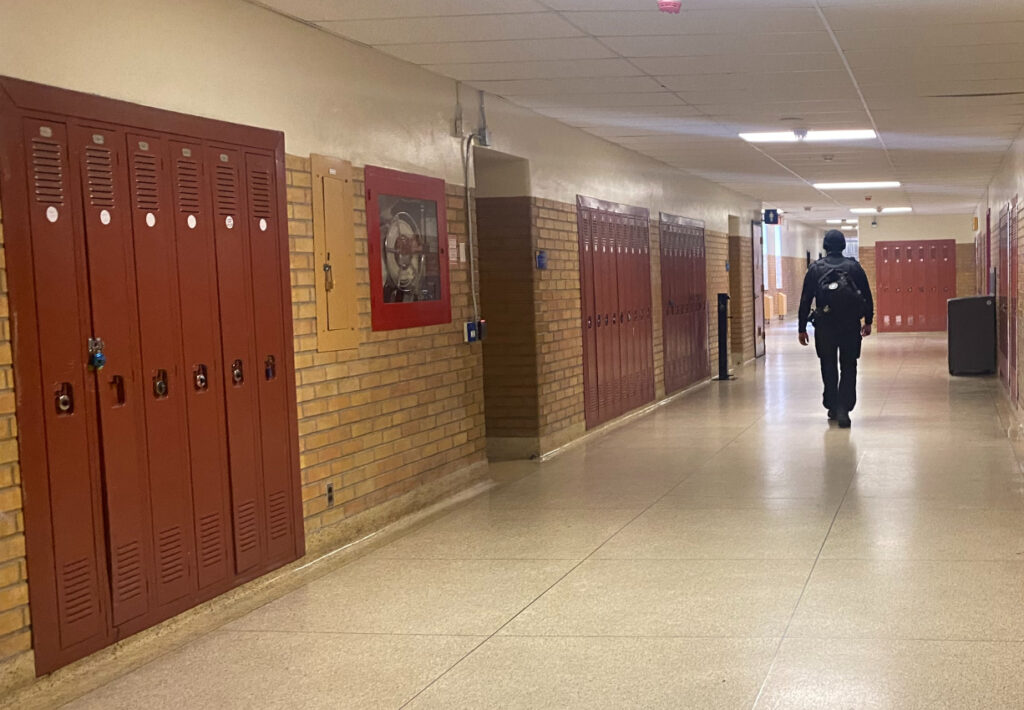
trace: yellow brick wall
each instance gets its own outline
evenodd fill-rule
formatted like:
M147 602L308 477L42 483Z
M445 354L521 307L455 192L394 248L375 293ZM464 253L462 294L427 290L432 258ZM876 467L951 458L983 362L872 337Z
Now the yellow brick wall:
M718 376L718 333L717 294L722 293L730 294L730 274L726 269L726 264L729 259L729 237L724 233L705 230L706 268L708 303L709 355L713 375Z
M584 426L583 359L577 218L575 205L535 198L533 202L534 225L533 236L537 249L547 250L548 269L537 272L535 306L539 403L539 423L542 452L582 434Z
M0 689L3 685L4 667L12 667L20 661L26 661L31 644L24 534L20 471L18 458L11 334L6 271L4 252L0 249ZM3 245L2 217L0 214L0 248Z
M302 491L307 535L467 466L485 459L481 345L463 343L462 324L472 318L469 272L467 263L450 263L452 322L448 324L382 332L371 331L365 202L361 169L354 172L357 276L361 297L355 305L360 317L361 344L358 349L319 353L316 337L310 160L287 156L288 200ZM448 185L447 218L449 234L464 243L466 237L463 189ZM326 492L328 483L334 486L334 506L328 508Z

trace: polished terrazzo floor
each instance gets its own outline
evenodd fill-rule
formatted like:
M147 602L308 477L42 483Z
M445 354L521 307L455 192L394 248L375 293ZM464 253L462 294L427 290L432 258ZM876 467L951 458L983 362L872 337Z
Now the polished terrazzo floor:
M500 486L380 549L78 700L71 708L919 708L1024 708L1024 478L996 410L997 384L990 378L952 379L947 375L943 337L880 336L865 342L860 397L850 432L827 425L813 350L797 347L793 329L776 325L765 363L740 370L737 381L711 385L545 464L517 463L491 466Z

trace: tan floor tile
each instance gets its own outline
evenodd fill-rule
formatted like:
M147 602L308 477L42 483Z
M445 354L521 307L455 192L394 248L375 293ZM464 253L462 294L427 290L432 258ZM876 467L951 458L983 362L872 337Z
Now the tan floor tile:
M219 631L159 659L63 707L69 710L137 710L208 710L265 708L388 709L399 707L483 640L477 637L344 635L340 634Z
M639 513L641 509L564 510L540 509L511 509L494 505L487 499L473 503L402 538L374 553L374 557L417 559L550 559L581 560L593 552Z
M496 560L394 560L366 557L279 599L230 624L227 628L238 630L269 630L472 635L492 633L568 571L576 563L569 561Z
M1021 602L1021 591L1024 587L1024 562L920 561L898 560L822 560L817 563L788 633L790 637L968 640L1024 640L1024 606Z
M676 496L658 504L625 527L595 553L594 557L600 559L813 559L817 556L833 518L834 510L828 506L800 504L794 501L765 499L761 508L698 508L673 505L672 501L687 499Z
M584 708L588 709L651 708L750 708L778 644L776 639L686 639L493 637L408 706L415 709L509 708L536 709Z
M964 507L954 500L932 502L927 500L866 498L860 499L848 497L838 514L822 553L822 558L952 560L1024 560L1024 512L1013 510Z
M787 639L783 643L755 710L820 710L824 708L856 708L864 710L1017 710L1024 706L1024 643L851 640L809 640Z
M585 562L517 617L501 633L515 635L730 636L743 637L769 637L781 635L794 608L811 566L811 561L707 560L591 560Z

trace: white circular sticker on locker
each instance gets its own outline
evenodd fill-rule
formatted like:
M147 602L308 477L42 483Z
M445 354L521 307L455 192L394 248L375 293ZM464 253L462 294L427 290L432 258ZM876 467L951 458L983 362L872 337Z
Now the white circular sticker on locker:
M46 210L46 217L49 222L54 223L58 220L59 214L57 208L51 205Z
M197 225L197 219L195 215L189 215L187 219L187 224L190 229L195 229Z
M156 222L156 216L151 212L146 214L146 222L147 226L151 228L155 226Z
M268 227L268 224L266 219L265 218L261 218L259 222L259 227L261 231L266 231Z
M108 210L104 209L99 213L100 220L103 225L109 225L111 221L111 215Z
M225 224L228 229L232 229L234 225L234 221L233 216L227 216L225 220Z

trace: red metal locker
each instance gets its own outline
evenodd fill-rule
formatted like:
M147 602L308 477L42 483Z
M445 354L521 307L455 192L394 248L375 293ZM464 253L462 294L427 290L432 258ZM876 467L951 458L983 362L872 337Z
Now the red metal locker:
M183 386L187 404L189 446L196 545L196 565L199 588L205 588L228 579L232 569L230 488L224 413L224 370L222 366L216 267L211 200L204 170L202 146L197 143L171 141L168 147L173 176L174 208L182 326L181 334L186 381Z
M617 319L616 336L620 366L620 399L616 408L616 416L632 408L636 395L636 378L633 346L627 326L626 315L631 304L634 286L633 282L635 277L632 260L632 231L625 217L615 216L611 218L616 228L613 233L615 260L615 269L617 277L619 295L617 312L613 314L613 322Z
M22 307L12 309L12 330L38 336L14 338L18 400L20 462L26 501L27 552L33 565L30 589L34 650L40 672L47 672L108 643L109 594L96 434L94 383L86 368L86 343L91 333L82 226L76 215L78 183L71 164L67 128L61 120L28 118L24 120L5 110L0 130L10 138L2 143L5 248L9 266L32 264L33 269L8 268L11 296Z
M890 287L890 275L891 245L887 243L876 243L875 248L876 276L877 291L875 295L876 307L876 323L880 332L892 331L892 322L891 307L892 294Z
M178 286L178 267L171 213L171 178L166 147L162 138L155 135L130 134L126 137L131 187L131 203L144 387L144 406L149 459L152 533L155 556L155 592L157 605L163 605L180 598L196 588L194 529L192 515L191 478L185 404L186 381L181 348L181 319Z
M583 365L585 421L587 428L595 426L598 422L597 364L596 360L597 344L596 337L597 329L594 305L594 253L592 231L592 211L580 209L578 213L578 235L580 267L581 297L581 323L584 357Z
M1000 210L998 225L998 265L997 274L998 278L997 291L998 313L999 371L1008 388L1010 383L1008 372L1009 343L1008 338L1010 314L1009 308L1010 302L1008 292L1009 282L1008 278L1009 266L1008 233L1009 213L1009 205Z
M1007 374L1012 401L1016 402L1018 395L1017 362L1018 283L1017 204L1016 196L1009 207L1007 219L1008 283L1007 350Z
M926 279L924 285L926 293L926 310L923 328L930 331L944 330L945 326L943 289L941 269L941 242L935 241L929 241L925 246Z
M955 240L942 240L939 247L941 262L939 270L940 290L938 307L941 318L940 330L945 330L947 326L948 300L958 296L957 281L956 244Z
M285 275L289 272L287 253L282 246L287 244L286 224L277 205L277 178L274 159L268 155L249 153L245 156L248 205L248 225L252 254L252 293L259 369L254 373L258 382L260 422L268 557L273 561L293 556L296 533L292 512L294 503L292 498L295 480L292 468L292 443L288 424L289 414L296 406L293 386L289 386L287 352L291 349L290 338L286 339L283 325L291 313L291 301L283 299Z
M236 572L241 573L259 564L266 548L263 483L259 434L259 408L256 384L260 375L253 330L254 318L252 301L250 251L247 237L242 156L238 150L211 146L205 150L206 168L210 174L214 211L214 229L221 317L222 375L225 381L225 398L232 499L232 515Z
M927 260L927 246L921 242L911 246L911 268L907 275L909 280L907 282L908 292L912 294L912 309L910 313L910 330L919 331L929 330L929 324L927 318L928 303L927 282L928 277Z
M72 159L81 177L94 336L102 340L108 364L95 375L97 381L110 560L113 620L116 626L147 613L152 607L154 572L147 465L144 390L141 374L135 275L132 251L128 178L126 173L125 136L123 130L95 125L74 125L70 131Z
M639 244L640 292L638 296L638 310L640 314L644 341L639 345L642 377L642 400L639 404L645 404L654 400L656 392L654 368L653 300L651 254L650 241L650 225L649 220L646 216L640 220L639 231Z

